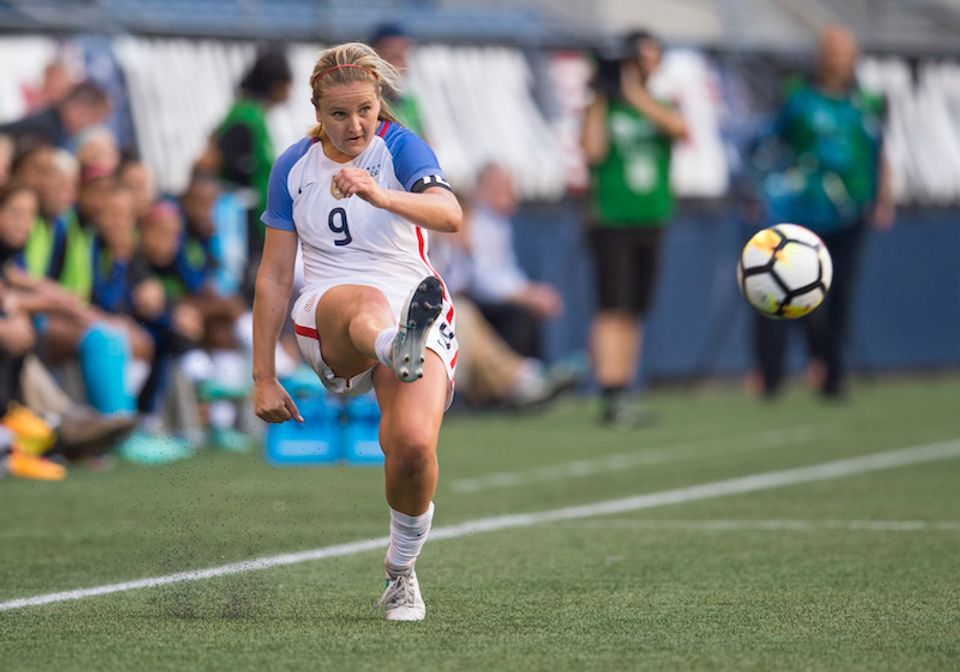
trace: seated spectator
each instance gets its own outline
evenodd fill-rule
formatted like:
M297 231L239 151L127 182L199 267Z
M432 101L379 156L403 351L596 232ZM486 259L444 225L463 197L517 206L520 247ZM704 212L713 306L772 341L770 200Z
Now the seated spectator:
M24 141L66 148L72 139L84 129L105 123L109 116L111 109L110 102L105 91L93 82L82 82L75 85L61 102L51 105L17 121L0 126L0 134L9 136L18 142Z
M151 415L156 412L159 396L163 389L164 371L170 357L196 347L192 339L182 334L174 327L162 283L153 274L149 263L137 254L135 197L132 192L121 184L114 182L96 219L96 235L93 245L93 283L92 302L98 307L112 314L115 321L125 324L135 319L146 328L151 339L154 354L149 373L138 398L138 410Z
M79 163L81 175L93 170L99 173L113 175L121 163L121 158L117 143L112 132L104 126L91 126L78 134L74 142L76 159Z
M59 253L66 235L66 223L63 216L69 205L69 193L58 174L56 149L49 145L31 145L16 156L12 164L11 177L33 191L39 198L36 220L30 231L25 248L24 267L34 277L46 277L54 267L60 267Z
M245 311L245 304L237 297L221 296L213 287L213 274L219 262L213 247L213 241L215 233L214 208L220 193L219 182L212 176L200 173L194 175L179 202L184 218L185 230L177 260L178 269L191 294L190 302L204 315L206 347L214 349L235 349L237 344L234 334L234 323Z
M103 203L94 221L95 235L92 246L92 266L93 274L91 302L109 313L118 315L133 314L131 299L136 292L139 279L130 275L130 265L136 251L136 224L134 198L130 191L118 183L113 182L106 193Z
M142 224L139 245L139 253L149 269L150 273L162 283L167 300L179 316L177 320L182 323L191 337L198 341L203 337L203 316L194 308L180 300L190 296L190 282L181 272L178 262L183 236L183 224L179 210L173 201L158 201L153 207Z
M456 376L457 388L472 404L480 406L500 406L517 410L542 406L578 383L585 373L584 367L567 360L547 368L540 360L520 355L497 334L478 308L464 292L470 281L469 246L468 235L462 230L459 234L447 235L435 233L431 236L430 256L445 281L449 292L455 297L457 338L460 348Z
M583 368L566 361L547 368L540 360L523 357L514 351L495 332L477 308L468 298L461 296L456 298L456 324L460 355L456 372L457 390L463 392L471 403L480 406L498 406L519 410L541 407L576 385L584 375Z
M555 317L563 311L562 297L550 285L531 281L519 266L513 246L511 217L515 214L518 204L511 176L501 166L491 163L482 168L479 174L472 204L472 211L466 226L469 243L471 274L468 292L484 316L511 347L523 356L539 358L541 350L541 321Z
M82 260L77 259L74 266L86 280L79 284L90 288L86 297L72 293L50 278L36 277L27 271L29 243L35 229L38 199L28 198L23 201L24 212L17 217L5 217L0 221L6 252L7 262L2 270L7 287L14 292L22 309L35 319L45 355L55 362L78 357L88 400L99 412L129 416L134 414L135 406L131 389L137 385L136 381L127 382L127 376L137 368L130 364L131 343L142 360L152 356L152 346L147 335L134 324L118 325L117 319L88 305L89 293L92 288L92 263L88 257L85 268ZM72 251L66 250L62 255L69 258ZM117 326L126 327L125 332Z
M17 304L14 294L6 289L0 276L0 415L14 399L24 358L35 346L36 334L28 314ZM37 201L35 194L27 187L11 184L0 188L0 268L22 254L22 248L29 234Z
M161 202L155 206L144 222L140 246L140 252L152 274L161 281L169 307L171 324L174 331L195 343L204 343L212 356L196 351L191 352L184 372L199 385L204 395L215 399L208 410L212 427L211 442L217 446L234 450L244 450L249 442L232 428L237 416L232 404L220 398L244 397L248 394L247 365L240 354L235 351L234 324L243 311L243 305L237 301L216 295L209 282L209 272L214 262L209 246L212 229L209 211L215 198L201 192L210 188L210 183L196 179L183 197L192 222L191 230L186 233L178 208L171 202Z
M148 167L139 159L129 155L122 158L116 173L120 183L132 192L134 196L136 214L138 222L142 221L156 201L157 195L152 175Z
M0 187L0 272L0 330L0 415L11 401L17 401L54 422L59 435L58 450L69 457L88 451L91 446L103 445L133 427L129 418L103 416L86 407L69 400L51 379L39 380L44 374L42 367L35 359L30 367L24 367L27 356L36 343L36 334L28 309L31 300L5 281L7 265L22 259L22 249L28 237L37 208L37 196L25 186L14 183ZM31 395L31 390L36 391L42 386L44 393ZM23 421L24 410L17 413L18 421Z

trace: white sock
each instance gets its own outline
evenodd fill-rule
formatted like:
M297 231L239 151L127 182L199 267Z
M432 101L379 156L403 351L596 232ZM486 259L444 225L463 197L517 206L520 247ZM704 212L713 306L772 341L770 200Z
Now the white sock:
M275 351L275 368L277 376L279 377L292 375L297 368L298 362L286 352L282 345L278 342Z
M375 352L378 360L386 366L392 368L393 364L392 353L392 345L398 330L397 327L390 327L380 332L376 338L375 343Z
M385 561L390 567L396 569L412 569L427 538L431 525L435 508L432 501L427 511L419 516L410 516L391 509L391 520L389 542Z
M242 388L246 386L249 377L247 359L238 351L226 349L219 349L209 352L213 367L212 372L214 378L221 383L232 388Z
M198 383L210 379L213 375L213 362L208 353L202 349L196 348L188 351L179 357L179 363L180 370L187 379L193 383Z
M211 403L208 408L208 420L211 427L215 429L229 429L233 427L237 417L237 410L234 404L228 401L222 400Z
M236 320L234 328L234 335L238 343L245 354L251 355L253 351L253 313L248 311L243 314Z

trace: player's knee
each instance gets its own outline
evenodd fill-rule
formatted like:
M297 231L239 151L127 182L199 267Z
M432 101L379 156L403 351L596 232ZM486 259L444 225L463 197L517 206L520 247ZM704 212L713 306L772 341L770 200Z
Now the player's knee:
M367 315L374 315L383 312L392 313L389 302L383 292L375 288L369 287L361 287L357 292L355 299L355 306L354 315L362 316Z
M396 433L389 441L389 457L395 465L411 476L422 474L433 466L436 460L435 449L435 439L429 432L417 427L410 427Z

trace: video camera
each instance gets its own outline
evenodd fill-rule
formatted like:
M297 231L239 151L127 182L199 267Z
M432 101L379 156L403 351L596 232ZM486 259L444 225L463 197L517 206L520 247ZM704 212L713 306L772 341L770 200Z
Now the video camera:
M595 69L591 85L595 92L609 97L617 95L620 90L621 82L621 71L625 63L639 59L639 43L650 40L659 44L659 40L652 33L645 31L636 31L627 35L618 43L605 45L593 50Z

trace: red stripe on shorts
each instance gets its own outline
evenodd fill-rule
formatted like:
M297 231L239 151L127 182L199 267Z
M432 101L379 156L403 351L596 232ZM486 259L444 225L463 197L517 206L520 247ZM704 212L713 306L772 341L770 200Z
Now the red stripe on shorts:
M307 337L312 338L319 341L318 330L304 326L295 323L295 333L298 335Z

